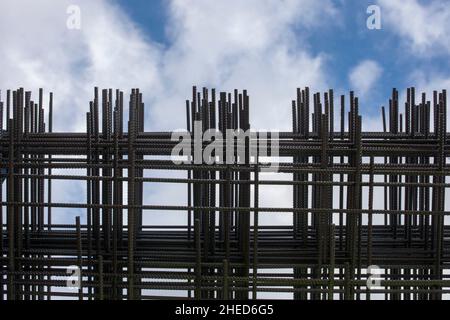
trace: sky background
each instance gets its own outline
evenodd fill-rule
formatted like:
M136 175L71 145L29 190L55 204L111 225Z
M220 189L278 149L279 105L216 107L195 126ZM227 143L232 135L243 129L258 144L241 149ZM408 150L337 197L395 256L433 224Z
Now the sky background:
M417 92L450 89L450 6L447 0L320 0L175 0L171 1L119 0L0 0L0 87L3 99L5 90L23 87L33 91L33 98L37 99L37 88L42 87L47 92L54 92L54 131L86 131L85 118L94 87L123 89L126 93L138 86L143 93L146 106L145 127L147 131L172 130L185 127L185 100L190 98L192 85L214 87L219 91L247 89L250 96L250 115L252 128L291 130L291 101L295 96L297 87L309 86L313 92L334 88L337 95L353 90L360 99L360 109L363 116L363 130L377 130L381 128L380 107L387 104L393 86L403 93L408 86L417 86ZM186 191L182 185L153 185L145 189L144 204L186 204ZM85 202L86 187L84 182L64 183L53 181L53 202ZM292 189L283 187L260 190L261 206L289 207L292 203ZM381 30L369 30L366 26L368 5L379 5L381 12ZM66 9L71 5L78 5L81 15L81 28L77 30L68 29L66 23L69 16ZM82 210L61 210L59 215L54 209L55 222L67 222L77 215L86 216ZM154 212L152 220L167 223L184 223L185 213L160 216ZM288 222L284 217L272 216L270 222ZM71 174L86 174L81 170L71 170ZM155 176L160 173L153 171L146 176ZM63 174L55 169L54 174Z
M380 106L387 104L393 86L403 93L408 86L417 86L417 93L450 88L450 7L445 0L374 0L370 1L310 0L175 0L171 1L79 0L2 0L0 4L0 90L22 87L33 91L35 100L38 87L54 92L54 131L85 131L85 117L95 86L102 88L119 88L127 92L138 86L143 93L146 106L145 127L147 131L172 130L185 127L185 100L190 98L192 85L214 87L219 91L229 91L235 88L248 90L250 97L250 116L252 128L291 130L291 101L295 96L297 87L309 86L313 92L334 88L337 95L353 90L359 98L364 130L381 130ZM171 185L152 186L145 190L146 203L167 204L186 203L184 187ZM82 200L85 191L85 183L60 184L55 183L54 201L67 202ZM262 206L291 206L292 190L280 188L261 190ZM369 30L366 25L368 5L380 6L381 30ZM66 11L72 4L80 9L80 29L69 29L66 22L72 15ZM62 210L66 214L83 216L83 212ZM65 215L56 215L66 222ZM72 174L85 174L80 170Z
M296 87L310 86L314 92L334 88L338 95L353 90L359 97L365 127L378 126L380 105L386 105L393 86L401 90L413 85L425 91L449 87L450 9L446 1L401 0L321 0L264 0L232 1L176 0L172 1L116 0L43 0L0 1L0 36L2 40L0 51L0 88L4 90L21 86L31 89L41 87L55 94L56 123L55 130L85 130L84 113L92 96L93 87L120 88L127 91L134 87L142 88L146 105L146 127L155 130L168 130L184 127L184 100L189 97L192 85L214 87L218 90L248 89L251 99L251 115L253 127L289 129L290 101L294 96ZM366 27L367 7L374 4L379 6L381 11L381 30L370 30ZM81 27L78 31L66 28L68 5L78 5L81 13Z
M185 100L190 98L192 85L214 87L219 91L229 91L235 88L248 90L250 97L251 128L291 130L291 101L295 96L297 87L309 86L313 92L334 88L337 95L353 90L359 98L364 130L381 130L380 106L387 104L393 86L398 88L403 96L407 86L417 86L417 93L450 88L450 7L445 0L371 0L332 1L328 0L175 0L171 1L79 0L2 0L0 4L0 90L22 87L33 91L35 100L38 87L54 92L54 131L85 131L85 117L95 86L102 88L119 88L128 93L134 87L141 88L146 106L145 131L168 131L185 127ZM186 204L186 191L183 186L172 184L151 184L145 188L145 203L160 204ZM85 201L86 183L55 181L53 202ZM292 202L292 190L284 186L261 190L261 206L290 207ZM369 30L366 25L368 5L376 5L380 7L381 30ZM72 15L66 11L72 4L80 9L80 29L69 29L66 22ZM56 221L65 222L79 215L85 218L83 210L62 210ZM184 212L178 214L170 222L183 223ZM285 216L274 218L286 223L291 220ZM81 170L72 170L71 174L86 174ZM154 176L162 172L150 171L146 176ZM159 221L165 220L156 213L152 217Z

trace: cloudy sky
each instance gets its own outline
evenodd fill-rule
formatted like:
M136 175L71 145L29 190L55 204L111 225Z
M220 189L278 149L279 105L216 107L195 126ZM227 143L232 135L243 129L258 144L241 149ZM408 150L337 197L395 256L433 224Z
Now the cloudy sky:
M254 128L290 130L290 102L298 87L309 86L314 92L334 88L338 95L353 89L359 98L365 128L380 128L379 107L387 103L392 87L402 90L411 85L425 91L450 89L450 7L447 0L245 0L175 0L171 1L143 0L0 0L0 91L22 87L36 91L39 86L54 93L55 131L85 131L85 115L95 86L102 88L119 88L127 92L134 87L142 88L146 105L146 131L171 130L185 127L185 99L189 98L192 85L214 87L218 90L247 89L251 100L251 123ZM184 186L167 186L145 190L147 204L185 204ZM85 183L58 186L54 180L54 202L80 201L80 194L85 194ZM292 203L291 190L279 188L261 192L262 206L288 206ZM378 5L381 11L381 30L369 30L366 25L368 5ZM71 16L67 9L74 5L80 10L80 29L69 29L66 22ZM61 222L84 212L72 210L54 218Z
M134 87L142 88L146 105L146 130L171 130L185 127L185 99L189 98L192 85L214 87L218 90L248 89L251 100L251 123L254 128L290 130L290 103L297 87L309 86L314 91L334 88L338 95L353 89L360 98L364 128L380 129L379 110L388 100L392 86L401 90L413 85L425 91L450 87L450 8L445 0L370 0L320 0L175 0L171 1L121 0L1 0L0 5L0 90L21 87L34 90L42 86L46 92L53 91L56 117L54 127L56 131L85 131L85 114L95 86L102 88L120 88L127 92ZM171 189L169 198L166 189L160 188L148 193L150 201L184 199L185 189ZM369 5L379 5L381 17L381 30L371 30L366 27ZM75 201L86 187L81 182L79 187L61 188L56 197L61 201ZM290 204L289 191L279 189L279 196L269 196L272 205ZM80 11L80 29L71 29L66 26L75 5Z
M314 91L333 88L339 93L354 89L361 100L361 109L366 118L378 117L380 105L386 104L392 86L401 89L414 85L425 90L448 88L450 66L448 56L450 52L450 9L445 0L424 1L420 0L349 0L282 0L215 1L199 0L150 1L140 0L56 0L2 0L0 4L1 17L0 22L0 90L22 86L31 89L39 87L55 93L55 107L57 111L56 130L85 130L84 117L94 86L127 90L133 87L141 87L147 107L146 126L149 130L167 130L184 127L184 100L189 97L191 85L215 87L219 90L248 89L252 105L252 122L254 127L287 129L291 101L296 87L309 85ZM381 8L381 30L370 30L366 27L367 7L374 4ZM81 15L81 29L67 29L68 10L69 5L78 5Z

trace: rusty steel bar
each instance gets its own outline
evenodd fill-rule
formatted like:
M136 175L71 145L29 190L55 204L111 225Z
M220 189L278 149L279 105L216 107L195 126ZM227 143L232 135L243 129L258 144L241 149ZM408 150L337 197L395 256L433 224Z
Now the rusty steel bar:
M97 88L86 112L86 132L55 132L54 120L59 112L51 92L45 104L43 89L39 90L37 102L33 101L31 92L23 89L7 90L6 102L0 101L0 179L4 188L0 189L0 299L34 300L49 299L142 299L165 298L203 299L256 299L271 298L347 300L377 299L438 300L450 298L450 230L446 197L450 167L446 162L450 152L450 134L447 130L447 92L434 91L430 102L424 92L417 98L415 88L406 88L406 102L401 103L398 90L394 89L387 108L381 107L382 131L363 131L360 102L353 92L334 98L335 92L312 93L308 87L297 89L291 104L292 129L275 135L257 132L231 142L231 148L226 147L226 136L204 137L210 130L240 130L244 132L251 128L250 98L246 90L227 93L193 87L191 100L185 100L187 142L171 138L175 131L145 131L145 107L140 89L131 89L128 118L124 114L124 92ZM170 203L149 200L152 193L165 186L182 186L185 203L166 190ZM266 175L269 166L261 155L261 142L267 142L268 159L275 160L270 146L277 145L280 160L278 171ZM79 266L82 286L77 291L66 287L66 267ZM191 163L175 163L170 157L175 146L191 147L185 157ZM58 201L60 191L73 194L72 200ZM224 145L203 157L213 142ZM44 115L44 105L49 107L47 121ZM197 142L196 133L204 138ZM77 183L84 187L71 189Z

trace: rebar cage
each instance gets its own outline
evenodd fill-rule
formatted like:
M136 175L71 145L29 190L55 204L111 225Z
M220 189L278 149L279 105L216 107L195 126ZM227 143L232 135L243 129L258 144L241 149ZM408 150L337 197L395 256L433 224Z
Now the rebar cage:
M450 147L446 140L446 91L434 91L431 103L423 93L417 102L415 88L407 88L405 104L400 107L398 91L394 89L387 114L382 107L383 132L362 131L358 100L351 91L347 102L344 95L335 106L333 91L310 95L309 88L299 89L292 105L292 131L279 133L277 138L267 137L269 143L278 145L279 171L268 174L259 160L228 164L175 163L169 158L175 144L171 132L147 132L144 127L144 105L141 92L135 88L130 93L128 120L124 116L124 93L118 90L95 90L86 117L86 133L52 132L53 96L48 97L48 111L44 112L42 88L37 102L32 101L31 92L21 89L7 92L6 103L0 102L1 129L0 248L0 299L44 300L49 299L147 299L151 298L230 299L280 298L295 299L447 299L450 293L449 264L449 213L445 199L449 167L446 162ZM194 121L200 121L203 129L250 129L249 98L247 91L217 94L204 88L199 93L194 86L191 101L186 101L186 130L192 134ZM169 194L169 203L148 202L148 191L166 185L177 185L183 196L182 202ZM82 184L71 201L58 202L58 193L64 185L70 187ZM257 132L239 145L249 156L252 139L263 139Z

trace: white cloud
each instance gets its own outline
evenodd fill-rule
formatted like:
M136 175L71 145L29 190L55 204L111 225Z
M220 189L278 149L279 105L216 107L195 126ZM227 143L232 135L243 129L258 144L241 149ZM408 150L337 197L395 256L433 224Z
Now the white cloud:
M94 86L128 88L139 86L147 89L158 86L156 72L159 59L157 47L153 44L145 42L143 37L118 8L105 1L71 1L67 0L55 1L50 0L34 1L0 1L0 11L2 15L0 22L0 37L3 42L0 52L0 85L1 89L21 87L33 90L36 98L36 88L42 87L47 91L53 91L55 103L55 130L85 130L85 113L88 109L88 102L92 98ZM69 16L66 12L67 7L75 2L81 8L81 30L68 30L65 22Z
M449 90L450 86L450 78L447 74L443 74L438 72L431 72L423 70L416 70L409 75L409 81L415 85L419 92L416 92L416 101L421 101L421 96L422 92L426 94L426 99L432 102L433 100L433 91L438 91L439 93L444 89ZM434 115L433 108L431 108L430 113L430 124L433 132L433 120ZM447 124L450 120L450 114L447 112ZM430 104L433 105L433 103Z
M317 89L325 87L325 81L322 55L314 56L302 48L304 41L304 30L313 27L323 18L338 15L328 1L321 6L312 0L295 1L259 1L172 1L170 5L170 22L168 28L171 45L164 54L161 74L164 78L164 91L157 95L152 106L152 118L162 128L173 126L184 127L184 117L167 119L168 110L179 110L180 104L189 94L192 85L216 87L221 90L248 89L251 100L252 124L257 127L280 126L288 124L290 100L295 94L295 87L309 85ZM294 34L294 27L300 30Z
M3 44L0 48L0 89L22 87L35 90L40 86L55 93L55 127L57 131L85 130L85 114L95 86L102 88L121 88L127 93L133 87L141 87L147 108L146 131L169 130L185 127L184 100L190 97L191 85L215 87L219 90L248 89L250 97L251 123L257 128L288 130L291 126L291 101L295 96L295 87L309 86L315 91L329 88L322 54L314 55L308 51L306 32L312 28L319 28L322 21L339 21L331 0L318 2L314 0L252 0L246 1L174 0L169 3L168 46L163 47L146 39L128 17L113 2L82 0L51 0L31 1L0 1L0 38ZM186 204L186 194L180 188L166 184L157 186L153 184L145 193L145 203L160 204L175 199ZM67 30L66 25L66 7L74 3L81 7L81 30ZM292 197L291 190L276 189L273 193L277 197L266 197L260 201L266 206L285 204ZM62 202L74 201L74 194L80 199L80 189L75 190L66 184L58 187L56 198ZM156 215L148 215L153 223L172 222L180 216ZM292 218L286 215L277 219L284 222ZM72 215L64 215L72 223ZM156 176L152 170L149 176Z
M146 130L169 130L185 127L184 100L190 97L191 85L215 87L219 90L249 89L251 108L251 120L253 127L288 129L290 125L290 101L295 95L295 87L309 85L314 91L327 88L323 59L321 55L313 55L307 51L306 31L320 26L320 22L326 19L331 22L339 14L329 1L319 4L313 0L307 0L197 1L174 0L169 3L169 20L167 25L169 45L165 48L147 39L128 17L113 2L81 0L0 1L0 38L4 44L0 49L0 89L21 87L34 90L34 99L38 86L54 93L55 131L85 130L85 114L95 86L102 88L122 88L126 93L133 87L141 87L147 107ZM81 11L81 30L70 30L66 28L67 6L77 4Z
M380 77L382 73L382 69L380 65L376 61L370 60L364 60L359 63L350 71L349 76L350 85L357 95L363 96L367 95L370 90L376 82Z
M320 22L338 14L329 0L319 6L314 0L258 1L172 1L169 5L169 21L167 27L170 45L165 48L146 39L129 18L122 13L120 8L108 1L64 0L56 2L51 0L33 1L1 1L0 37L5 45L0 48L0 87L4 89L22 86L34 90L40 86L55 92L56 130L85 130L85 116L94 86L123 89L127 92L131 87L140 87L144 94L144 100L150 108L148 122L153 130L167 130L184 127L184 100L189 97L192 85L215 87L219 90L248 89L251 98L252 122L256 127L277 127L285 130L289 124L290 100L295 96L295 87L308 85L317 90L327 88L322 54L314 55L306 51L305 31L320 26ZM81 12L81 30L70 30L66 28L67 6L74 3L80 6ZM15 23L20 15L22 23Z
M381 8L381 12L384 28L401 36L405 45L412 50L413 53L420 55L432 56L439 53L450 53L450 7L447 0L434 0L425 4L417 0L402 1L382 0L377 0Z
M426 63L418 66L415 69L405 74L405 80L409 81L409 86L415 86L417 95L416 99L419 99L419 93L426 92L428 101L432 99L433 90L450 89L450 77L436 70L437 63L432 59L439 55L448 56L450 52L450 7L447 0L434 0L426 2L417 0L401 1L379 0L378 2L381 6L381 10L382 18L386 25L385 29L398 35L404 48L403 51L406 54L412 54ZM405 98L405 91L400 95ZM402 55L399 59L405 59Z

